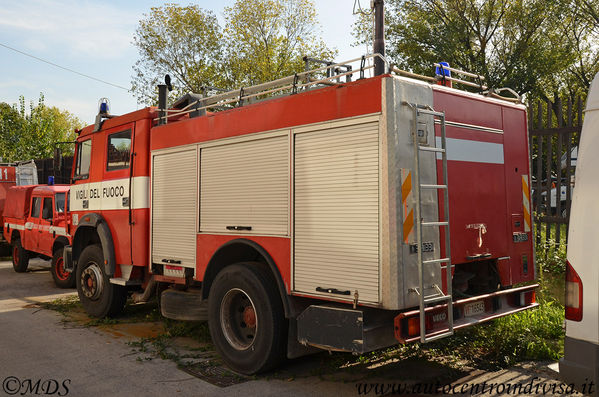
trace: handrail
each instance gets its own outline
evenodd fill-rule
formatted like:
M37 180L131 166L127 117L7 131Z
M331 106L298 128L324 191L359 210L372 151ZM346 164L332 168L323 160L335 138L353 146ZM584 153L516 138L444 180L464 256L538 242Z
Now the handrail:
M521 102L521 97L513 90L509 88L491 89L482 84L484 77L479 75L443 65L442 69L473 78L478 79L479 83L472 82L448 76L442 76L430 77L402 70L393 65L382 55L378 53L373 53L342 62L327 64L321 67L296 73L294 75L288 76L271 81L211 95L192 101L180 109L157 109L164 112L165 123L170 118L215 107L237 103L241 104L247 100L288 90L295 94L300 90L306 90L317 85L332 85L345 84L340 81L341 77L348 76L346 80L351 81L351 77L356 73L363 79L365 70L374 69L374 64L366 65L366 61L379 57L385 63L385 73L395 72L395 74L418 79L433 83L445 80L475 88L480 89L482 94L492 97L513 102ZM499 95L500 91L508 91L516 98L510 98ZM350 64L359 61L361 65L356 69L351 68ZM315 77L310 76L325 71L328 75L324 77L319 76ZM347 72L334 74L330 71L339 71L343 67ZM441 67L439 63L434 63L436 67ZM159 120L160 116L153 120Z
M335 81L341 77L358 74L362 77L365 70L373 69L374 65L365 65L365 60L370 59L379 58L383 60L386 66L386 71L389 71L389 63L385 57L377 53L361 56L348 61L337 63L298 73L271 81L251 86L225 92L213 95L191 102L181 109L157 109L166 113L165 119L217 106L238 102L264 95L272 94L278 92L291 89L295 92L299 89L306 89L319 84L324 84L331 83L335 85L342 83ZM361 61L361 66L359 68L321 78L314 79L309 75L337 68L347 68L349 63ZM199 104L203 105L199 107L193 107ZM299 81L307 81L303 84ZM159 120L159 117L153 120Z

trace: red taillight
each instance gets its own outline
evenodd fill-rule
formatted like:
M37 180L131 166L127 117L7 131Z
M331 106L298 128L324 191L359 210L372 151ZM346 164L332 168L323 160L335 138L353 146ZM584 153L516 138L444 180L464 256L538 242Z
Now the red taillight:
M408 336L410 337L414 337L420 335L420 326L419 317L412 317L407 319L408 331Z
M566 286L565 309L565 318L572 321L582 321L583 296L583 287L581 279L569 262L567 262L566 273Z
M521 307L529 306L536 302L536 295L534 290L530 291L528 291L520 293L520 303L519 301Z

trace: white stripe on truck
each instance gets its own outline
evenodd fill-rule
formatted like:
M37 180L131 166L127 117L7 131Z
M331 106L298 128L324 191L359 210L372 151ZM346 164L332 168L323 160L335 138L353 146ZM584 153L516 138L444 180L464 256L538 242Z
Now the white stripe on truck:
M495 164L504 164L504 157L503 144L462 139L446 138L447 160L450 161L460 161ZM441 148L441 138L436 136L436 143L437 147ZM441 159L441 153L437 153L437 160Z
M129 178L102 181L75 185L71 187L69 197L70 211L89 211L130 209L127 200L131 199L131 209L140 209L149 208L149 176L132 177L131 185L133 194L130 197L129 186Z

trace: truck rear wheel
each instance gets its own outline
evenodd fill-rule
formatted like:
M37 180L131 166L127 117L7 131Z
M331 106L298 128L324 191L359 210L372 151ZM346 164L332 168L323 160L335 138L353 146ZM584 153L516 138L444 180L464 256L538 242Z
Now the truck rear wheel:
M17 272L22 273L27 271L29 260L29 255L28 251L23 248L21 244L20 239L16 239L13 243L12 253L12 257L13 269Z
M78 296L86 312L91 316L100 318L115 316L121 312L126 301L127 296L127 292L124 287L110 283L109 279L104 270L104 259L102 249L100 245L90 245L83 250L78 261L76 273L76 281Z
M281 361L285 352L287 330L281 301L275 283L261 264L246 263L228 266L217 275L210 290L208 304L209 308L209 327L213 343L226 364L232 369L243 374L253 374L271 369Z
M64 267L63 249L62 247L55 250L52 260L51 272L56 286L60 288L73 288L75 285L76 274L73 272L70 273L66 271Z

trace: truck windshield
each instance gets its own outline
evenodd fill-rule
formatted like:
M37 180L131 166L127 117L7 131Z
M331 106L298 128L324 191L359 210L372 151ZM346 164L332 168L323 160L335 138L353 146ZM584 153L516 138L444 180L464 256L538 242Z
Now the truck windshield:
M57 193L55 196L55 202L56 212L59 213L64 213L65 207L65 193Z

